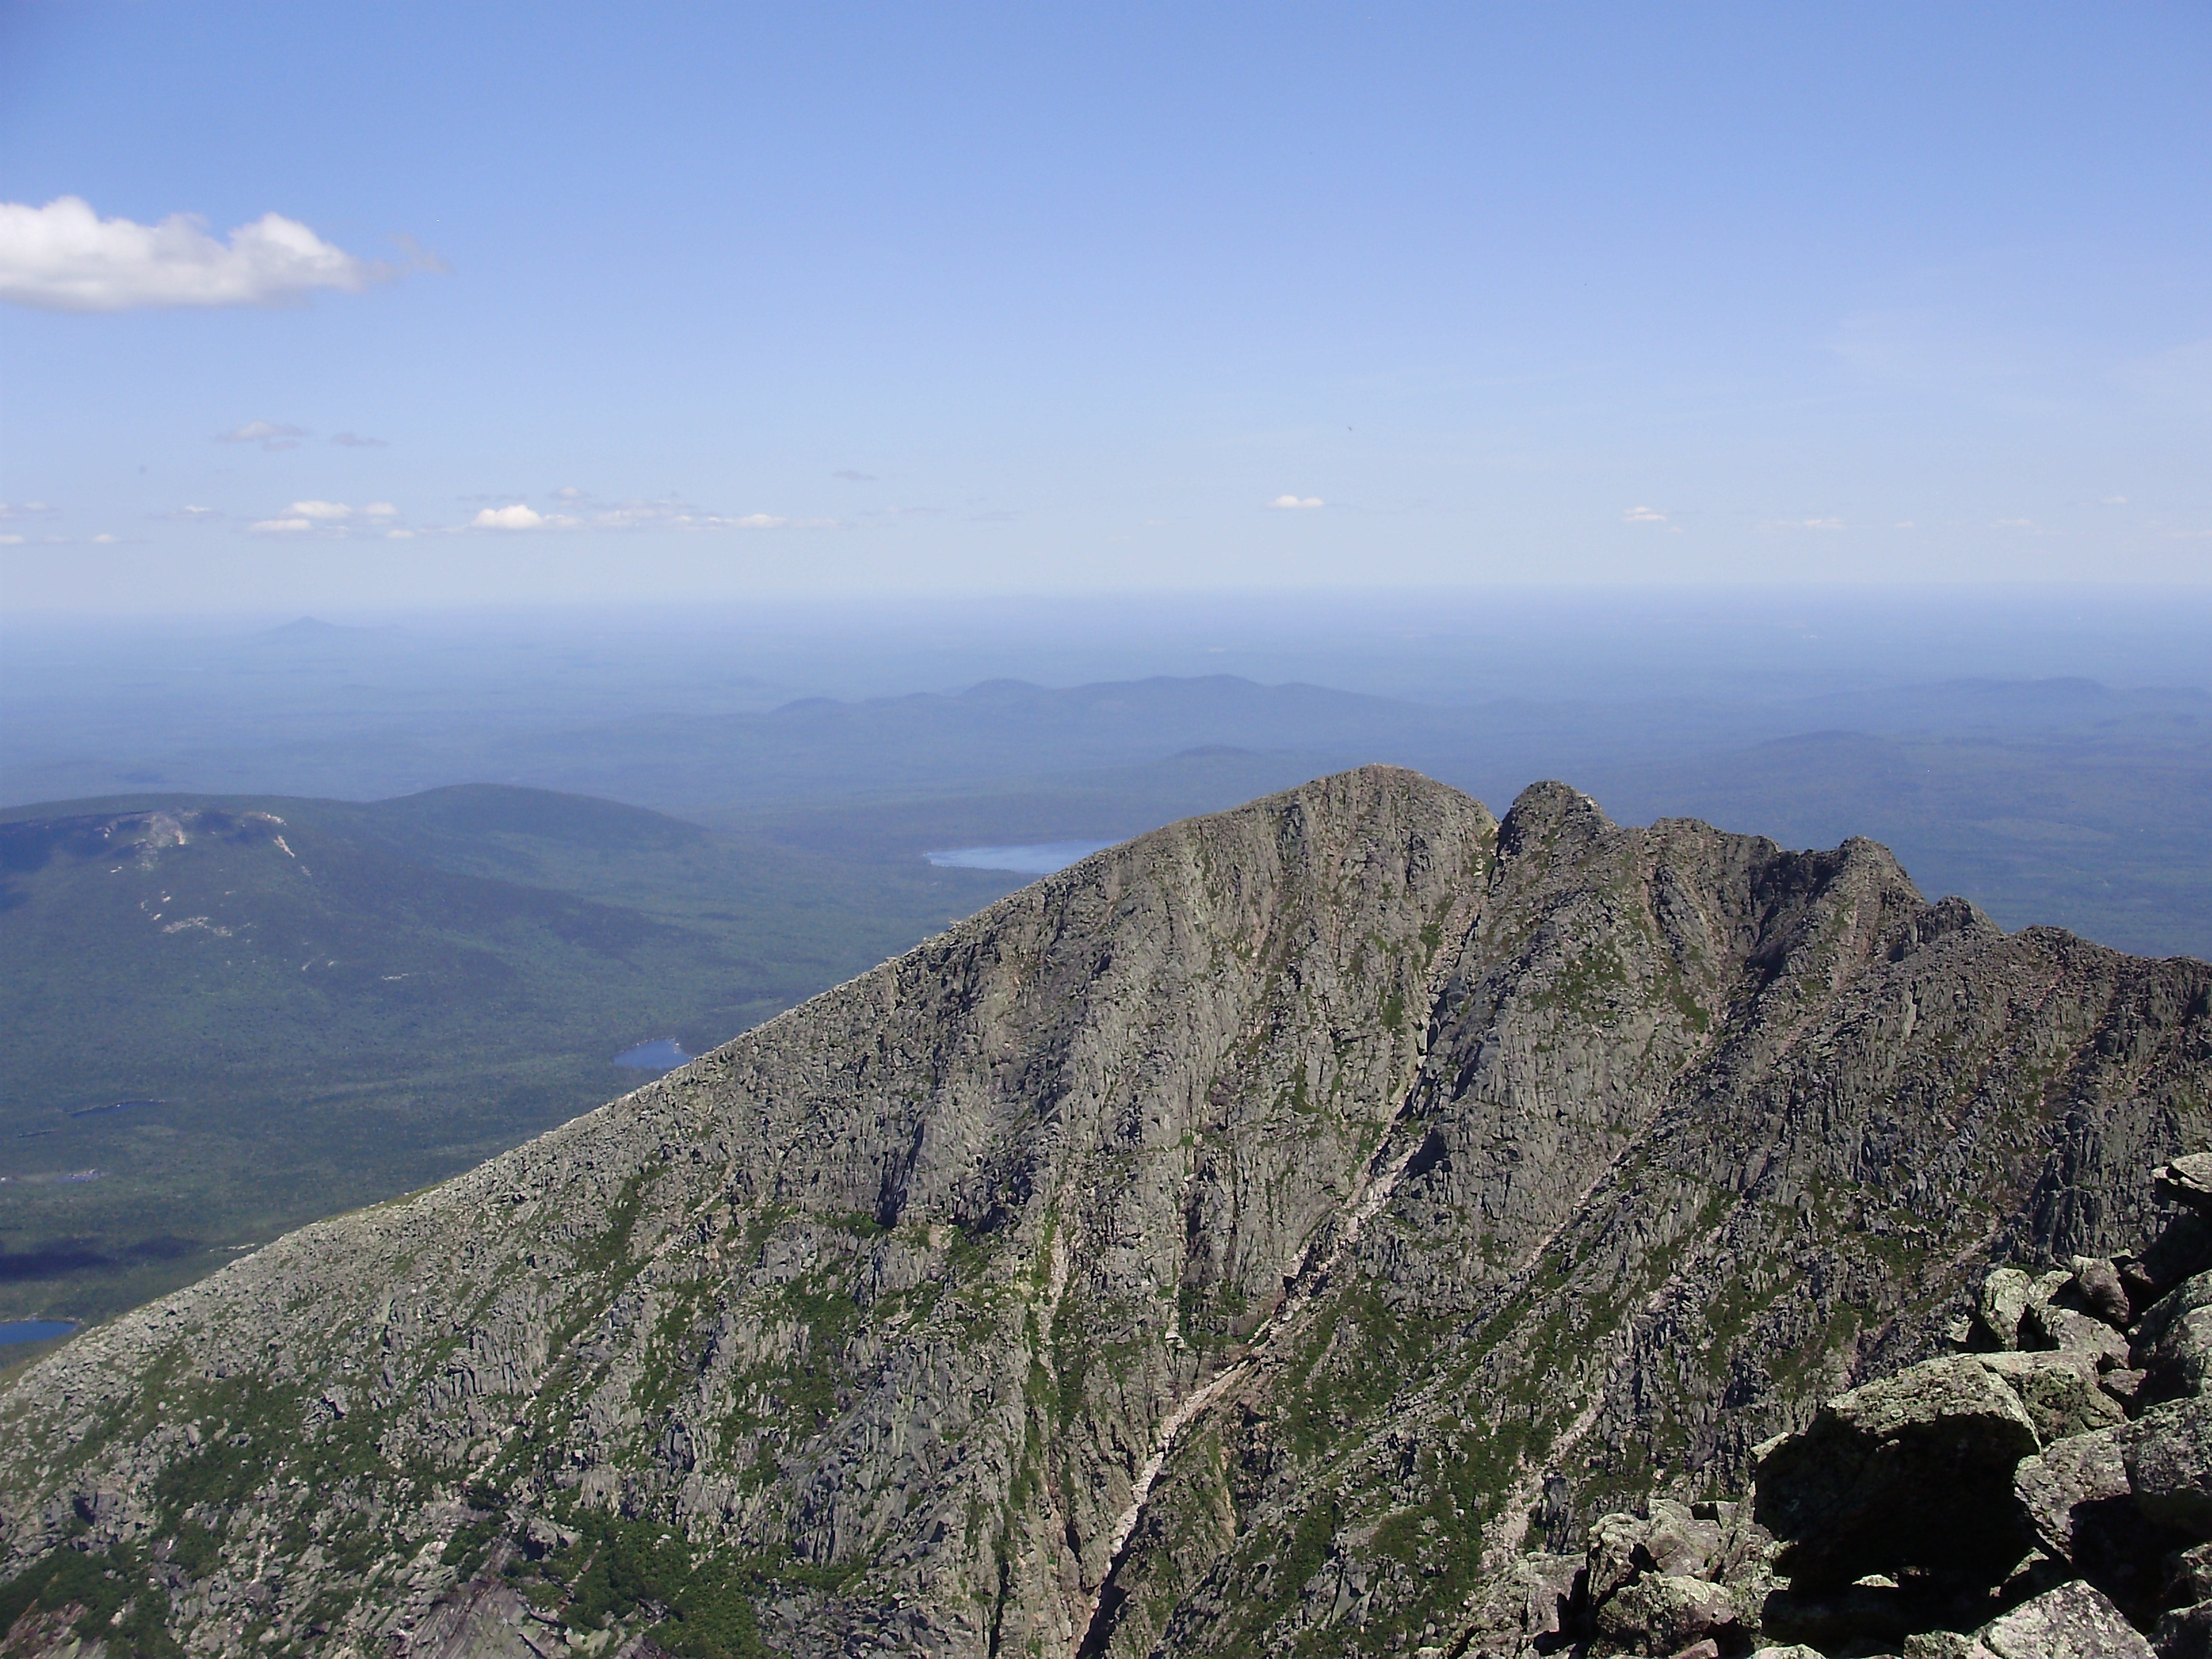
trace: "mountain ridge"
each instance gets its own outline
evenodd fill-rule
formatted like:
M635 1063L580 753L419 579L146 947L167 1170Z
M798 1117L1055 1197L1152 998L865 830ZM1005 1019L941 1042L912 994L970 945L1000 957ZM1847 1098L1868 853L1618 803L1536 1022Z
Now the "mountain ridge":
M2138 1170L2212 1134L2205 963L2139 962L2048 929L2008 936L1960 900L1930 905L1873 842L1802 854L1681 819L1625 830L1565 785L1533 786L1504 819L1418 774L1367 767L1097 854L643 1089L422 1195L302 1231L174 1297L80 1338L0 1393L0 1504L10 1571L76 1534L153 1578L188 1650L507 1652L422 1644L490 1604L501 1561L571 1626L636 1640L649 1603L679 1653L738 1581L763 1638L793 1654L1377 1652L1449 1641L1528 1539L1558 1549L1621 1499L1740 1487L1755 1446L1842 1381L1931 1350L1959 1307L1959 1263L2102 1247L2146 1228ZM628 1613L583 1588L636 1524L683 1557Z

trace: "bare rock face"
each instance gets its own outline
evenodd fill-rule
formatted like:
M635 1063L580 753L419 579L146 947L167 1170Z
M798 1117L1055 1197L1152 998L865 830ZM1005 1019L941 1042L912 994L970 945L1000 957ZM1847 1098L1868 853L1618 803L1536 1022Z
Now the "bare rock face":
M1871 842L1808 854L1680 820L1626 830L1560 785L1528 790L1505 820L1416 775L1376 767L1158 832L1084 861L632 1095L427 1193L307 1229L64 1346L0 1391L0 1576L59 1597L82 1567L122 1629L157 1628L190 1653L403 1655L543 1640L548 1651L969 1656L1520 1652L1595 1620L1588 1578L1601 1516L1647 1516L1608 1597L1618 1639L1743 1650L1772 1583L1759 1529L1695 1504L1745 1485L1763 1441L1814 1423L1820 1400L1940 1353L1990 1265L2103 1261L2142 1308L2207 1264L2188 1240L2120 1255L2154 1231L2147 1167L2212 1142L2212 968L2133 960L2049 929L2005 935L1962 902L1928 904ZM2019 1456L2095 1410L2067 1381L2120 1376L2126 1346L2078 1273L2062 1268L1982 1305L2004 1349L2046 1348L2057 1382L1942 1373ZM1865 1401L1836 1432L1866 1438L1862 1480L1911 1429Z

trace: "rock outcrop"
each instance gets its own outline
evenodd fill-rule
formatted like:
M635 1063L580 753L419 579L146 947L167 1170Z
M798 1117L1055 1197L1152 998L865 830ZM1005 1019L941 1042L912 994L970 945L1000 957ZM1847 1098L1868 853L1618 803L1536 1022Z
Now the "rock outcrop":
M143 1652L894 1654L1711 1652L1970 1633L1992 1652L2030 1610L2054 1632L2183 1607L2106 1572L2114 1459L2142 1523L2187 1542L2203 1496L2188 1463L2203 1322L2161 1309L2212 1259L2196 1211L2133 1258L2160 1204L2141 1172L2169 1159L2168 1201L2197 1202L2191 1149L2212 1143L2212 968L2134 960L2049 929L2006 935L1960 901L1927 904L1879 847L1802 854L1682 821L1624 830L1562 786L1532 787L1500 825L1474 802L1412 774L1370 768L1110 848L614 1104L425 1194L297 1232L186 1291L81 1336L0 1392L0 1626L43 1652L41 1629ZM1894 1449L1955 1407L1977 1424L1942 1491ZM1971 1499L2033 1559L1945 1533ZM1883 1534L1885 1504L1935 1504ZM1971 1326L1987 1358L1948 1352Z

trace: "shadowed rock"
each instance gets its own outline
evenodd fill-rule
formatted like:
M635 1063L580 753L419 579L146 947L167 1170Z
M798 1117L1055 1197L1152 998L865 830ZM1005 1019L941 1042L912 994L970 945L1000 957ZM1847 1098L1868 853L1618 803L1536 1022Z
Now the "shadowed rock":
M2012 1487L2015 1467L2039 1449L2035 1429L2018 1395L1975 1357L1930 1359L1825 1403L1809 1426L1767 1451L1757 1468L1756 1518L1784 1545L1776 1564L1797 1589L1837 1589L1866 1576L1911 1570L1958 1571L1996 1579L2024 1553L2027 1540L2015 1519Z

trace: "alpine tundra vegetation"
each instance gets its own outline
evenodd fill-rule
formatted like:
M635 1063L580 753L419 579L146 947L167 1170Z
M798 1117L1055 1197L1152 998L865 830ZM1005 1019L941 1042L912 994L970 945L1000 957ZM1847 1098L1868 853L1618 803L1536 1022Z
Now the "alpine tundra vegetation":
M1799 853L1681 819L1626 829L1564 785L1531 787L1505 817L1410 771L1352 771L1097 854L641 1089L438 1187L304 1229L70 1342L0 1389L0 1652L53 1654L1038 1656L1737 1654L1790 1642L1800 1654L2201 1654L2212 1625L2212 1370L2211 1113L2212 966L2132 958L2046 927L2005 933L1962 900L1929 903L1878 845Z

